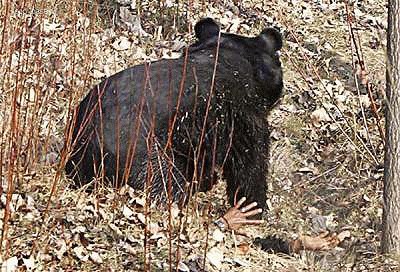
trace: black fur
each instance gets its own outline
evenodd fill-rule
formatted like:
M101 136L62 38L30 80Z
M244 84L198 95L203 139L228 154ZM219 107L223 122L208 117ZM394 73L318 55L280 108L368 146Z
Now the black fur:
M285 254L290 255L293 253L288 242L288 241L282 239L277 237L271 236L269 236L265 238L259 238L259 237L254 240L254 244L258 246L263 250L268 252L269 253L281 253Z
M220 167L227 182L227 195L232 205L237 191L237 197L246 196L249 202L255 201L264 208L266 199L266 180L268 157L269 133L266 115L279 98L283 87L281 66L277 52L283 45L279 32L271 28L265 28L258 37L247 37L226 33L220 33L218 25L209 17L196 23L195 32L198 40L184 52L182 57L174 60L162 60L129 68L108 78L90 91L77 108L72 138L73 151L66 165L66 174L75 180L76 185L90 182L94 176L102 176L119 185L125 182L138 189L148 188L151 197L165 199L169 191L174 200L186 200L192 191L210 189L215 179L215 167ZM217 55L217 63L214 76L214 69Z

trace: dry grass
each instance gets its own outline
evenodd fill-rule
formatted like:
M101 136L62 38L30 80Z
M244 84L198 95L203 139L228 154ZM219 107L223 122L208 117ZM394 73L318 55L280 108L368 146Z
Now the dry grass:
M143 29L151 35L144 37L113 26L113 15L118 6L112 1L28 1L3 1L1 5L0 90L0 175L1 179L0 228L2 232L0 262L17 260L20 270L141 271L145 264L153 271L163 271L175 266L177 258L196 271L201 271L204 264L208 272L218 270L203 258L211 248L218 248L224 255L221 271L387 271L398 269L398 262L379 255L379 238L381 233L383 144L374 113L368 105L370 99L357 71L354 45L350 41L347 14L357 15L352 25L356 29L380 119L379 124L383 126L383 100L385 61L385 2L368 0L346 12L344 3L328 7L306 1L241 1L240 16L238 6L227 1L188 1L177 6L160 8L160 3L152 1L136 1L136 9L141 15ZM325 227L336 232L351 230L351 239L335 250L319 253L310 252L291 257L268 254L254 247L251 238L225 233L223 242L216 241L210 222L227 209L222 182L206 194L198 193L185 211L179 212L175 207L168 211L151 206L147 218L139 196L128 188L117 190L105 187L92 194L71 188L62 170L67 153L61 150L65 140L65 126L73 108L88 90L103 77L148 59L155 59L170 54L169 47L191 39L190 29L199 17L210 16L220 19L224 28L233 22L232 31L239 26L242 34L255 34L268 22L280 26L287 38L282 56L285 73L285 96L269 118L273 128L269 182L269 208L265 225L243 229L251 237L275 234L290 238L296 233L313 233L321 226L317 219L326 220ZM131 42L128 48L122 50L114 43L125 37ZM145 237L144 224L149 229Z

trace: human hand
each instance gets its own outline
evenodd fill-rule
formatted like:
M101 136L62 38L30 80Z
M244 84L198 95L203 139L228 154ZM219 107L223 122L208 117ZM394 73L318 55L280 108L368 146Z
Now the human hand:
M248 217L256 215L262 213L262 208L255 209L258 203L253 202L246 206L241 207L246 200L243 196L236 204L236 205L228 210L225 215L220 218L219 221L223 222L225 227L229 228L228 229L236 231L237 230L244 225L255 225L263 223L265 221L261 220L248 219Z

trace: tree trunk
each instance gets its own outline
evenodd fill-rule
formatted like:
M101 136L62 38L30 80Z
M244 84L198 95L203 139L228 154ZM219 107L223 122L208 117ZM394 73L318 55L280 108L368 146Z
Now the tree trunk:
M383 219L383 232L381 244L382 252L389 254L400 254L400 62L399 64L400 50L399 46L400 44L400 0L390 0L388 13L387 58L387 72L386 77L387 81L386 92L387 97L386 112L386 135L385 158L384 187L384 193L383 198L384 202Z

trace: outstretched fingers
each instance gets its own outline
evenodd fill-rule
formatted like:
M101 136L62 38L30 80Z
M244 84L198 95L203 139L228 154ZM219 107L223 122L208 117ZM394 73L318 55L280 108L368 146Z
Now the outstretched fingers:
M247 218L262 213L262 208L257 208L257 202L253 202L243 207L241 207L245 202L247 198L242 197L232 208L228 210L222 218L225 224L228 228L232 230L238 230L241 226L246 225L255 225L264 223L264 220L249 219Z
M261 209L257 209L251 210L249 211L244 213L243 216L248 217L255 215L260 214L262 213L262 209L260 208Z
M246 201L246 197L242 197L234 206L234 208L239 209L244 202Z
M242 213L246 213L247 211L251 210L255 207L257 206L257 202L252 202L252 203L246 206L241 208L240 210Z

